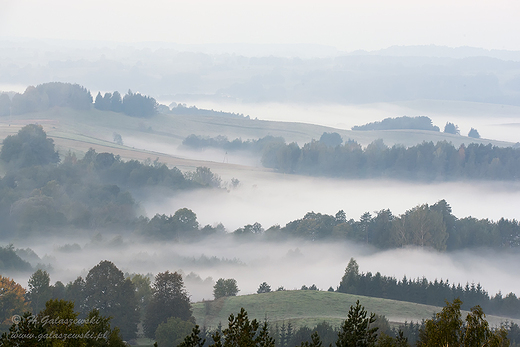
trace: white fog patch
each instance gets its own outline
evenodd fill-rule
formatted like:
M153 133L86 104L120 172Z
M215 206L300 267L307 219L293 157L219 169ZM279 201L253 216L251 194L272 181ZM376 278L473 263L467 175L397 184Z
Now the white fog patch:
M158 140L154 142L149 141L135 137L126 136L123 138L126 146L172 156L179 158L186 159L210 162L226 164L232 164L243 165L253 167L262 167L260 155L254 154L244 151L227 151L222 149L212 148L207 148L200 150L191 150L188 148L181 146L182 141L162 141ZM153 161L153 153L150 156Z
M278 224L282 226L293 220L302 218L308 212L320 213L334 215L340 210L344 210L349 218L357 220L365 212L373 213L383 209L390 209L394 215L402 214L407 210L424 203L433 204L444 198L451 206L456 217L461 218L469 216L497 220L501 218L520 219L517 207L520 203L520 182L472 182L406 183L393 180L342 180L278 174L267 172L242 172L234 176L240 180L240 186L236 189L218 191L206 189L178 194L173 197L162 200L143 201L142 204L150 217L156 214L172 214L177 210L185 207L194 211L202 225L222 223L230 232L247 224L258 222L265 228Z
M493 251L480 250L445 253L414 247L384 251L378 251L365 245L346 242L323 243L292 240L281 242L240 242L235 237L209 238L197 243L184 244L163 242L149 243L133 240L128 236L120 247L106 247L102 242L94 245L90 241L81 245L81 250L71 253L59 251L56 241L47 244L39 242L29 246L50 265L51 282L61 281L66 284L80 276L85 277L90 269L103 260L110 260L121 270L126 273L156 274L167 270L181 272L192 301L211 300L214 282L220 278L233 278L237 280L241 295L255 293L261 283L267 282L273 291L280 287L290 290L314 284L322 290L337 289L350 258L356 258L361 272L380 273L385 276L393 276L400 280L405 274L408 279L426 278L431 281L438 279L448 280L452 283L478 283L493 296L499 291L505 294L518 291L520 284L519 270L508 265L518 263L520 256L516 254L500 254ZM26 286L29 275L15 275L15 280ZM63 244L71 244L70 240L62 240ZM108 241L112 236L102 236Z
M518 254L499 254L490 250L470 250L447 253L442 253L432 250L426 250L414 247L398 249L375 253L367 257L361 257L357 260L362 272L370 271L374 274L378 271L387 276L393 276L400 280L406 275L408 280L425 277L430 281L442 279L452 284L460 284L464 287L466 283L473 284L480 283L484 289L492 296L501 291L503 295L512 292L517 294L520 283L520 270L507 264L515 264L519 259Z

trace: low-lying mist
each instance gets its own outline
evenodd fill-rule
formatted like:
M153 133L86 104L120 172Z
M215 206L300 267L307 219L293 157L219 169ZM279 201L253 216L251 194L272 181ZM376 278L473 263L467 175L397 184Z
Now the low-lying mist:
M278 224L282 226L291 221L302 217L309 211L333 215L340 210L345 210L348 219L353 218L357 221L364 212L371 212L389 208L394 215L402 214L407 210L424 203L433 204L438 201L444 199L451 205L454 215L459 218L471 216L477 218L488 218L496 221L501 218L518 219L517 207L520 202L520 182L489 182L477 181L430 183L410 183L391 180L347 180L309 177L293 175L285 175L262 171L244 171L233 176L240 180L239 188L227 190L200 190L193 192L181 193L169 198L158 198L140 202L151 218L156 214L172 214L178 209L186 207L196 212L200 225L221 223L231 232L242 226L259 222L265 228ZM223 179L229 180L228 173L223 172Z
M253 155L249 152L243 151L226 151L221 149L211 148L206 148L202 150L196 150L185 148L177 143L173 144L157 141L152 143L146 140L137 137L125 136L125 144L132 147L169 155L185 159L230 164L234 164L255 167L262 167L260 155Z
M442 131L447 121L458 125L461 135L466 136L471 128L476 128L484 139L489 139L519 143L518 128L520 124L520 106L458 101L432 100L419 100L389 103L350 104L318 103L232 103L206 101L202 100L195 103L198 108L221 110L228 112L237 112L255 118L264 120L308 123L349 130L353 127L376 121L403 116L428 116Z
M383 275L396 277L401 280L405 274L408 278L449 279L450 283L480 283L490 294L516 292L520 284L519 272L509 265L516 264L520 259L519 254L499 254L482 250L450 253L441 253L427 249L411 248L378 251L360 244L344 242L324 243L304 242L295 240L284 242L241 242L234 238L209 238L201 242L185 244L173 243L145 243L123 238L118 245L108 246L113 237L97 236L94 241L83 240L73 247L73 251L67 251L65 245L73 240L50 240L20 244L15 247L31 247L41 258L41 262L48 265L52 283L59 280L65 283L72 281L78 276L85 277L88 271L102 260L110 260L125 273L155 274L165 271L182 271L187 289L193 301L213 299L212 293L214 282L219 278L233 278L237 280L241 295L255 293L260 283L267 282L274 291L282 286L286 289L296 289L314 284L323 291L338 286L350 258L355 257L362 272L379 272ZM14 279L26 286L29 275L18 274Z

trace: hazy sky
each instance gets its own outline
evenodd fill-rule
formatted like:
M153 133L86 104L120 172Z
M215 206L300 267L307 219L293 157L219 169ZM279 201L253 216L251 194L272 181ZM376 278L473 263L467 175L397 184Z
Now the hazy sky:
M520 0L358 0L334 1L328 0L312 1L308 0L290 1L283 0L239 1L192 0L188 1L156 0L141 1L129 0L99 0L81 1L59 0L0 0L0 39L25 37L127 41L161 41L186 44L217 43L260 43L264 44L307 43L331 45L340 50L352 51L358 49L374 50L395 45L419 45L430 44L450 46L470 46L491 49L520 50L520 41L517 36L520 31L520 22L517 17L520 12Z

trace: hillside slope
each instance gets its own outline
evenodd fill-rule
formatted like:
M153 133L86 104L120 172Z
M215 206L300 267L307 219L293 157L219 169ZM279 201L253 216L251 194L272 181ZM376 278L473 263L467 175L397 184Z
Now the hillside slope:
M226 326L229 315L238 313L242 307L246 309L250 318L262 321L266 318L273 324L291 323L294 327L305 326L311 327L323 321L327 321L334 326L338 326L346 319L350 306L355 304L358 299L366 310L386 317L393 325L407 321L418 321L431 318L435 312L439 312L442 308L433 306L393 300L347 294L335 292L304 290L292 290L231 297L226 297L213 301L200 302L193 304L193 313L197 323L208 328L214 328L218 326L219 322ZM486 316L492 326L508 319L495 316Z
M323 132L338 132L344 140L351 139L365 145L381 137L387 145L401 144L409 146L426 141L436 142L445 140L458 146L462 143L489 143L500 146L508 146L513 144L507 142L473 138L430 131L414 130L362 131L345 130L305 123L268 121L243 118L217 117L186 115L171 115L159 114L150 118L136 118L113 112L94 109L82 111L59 107L55 107L46 111L0 118L0 140L11 134L15 133L26 124L33 123L42 124L49 137L53 138L62 154L70 150L81 153L92 147L99 151L111 151L119 154L126 159L143 159L162 155L169 156L173 165L184 166L200 166L199 164L184 162L188 160L201 160L195 154L188 151L179 152L178 148L184 138L191 134L214 137L220 135L226 136L231 140L236 138L247 139L256 139L269 135L284 137L287 142L297 142L301 145L314 139L318 139ZM123 140L123 147L114 143L114 133L120 134ZM177 158L179 163L174 163L172 158ZM218 157L214 162L223 161Z

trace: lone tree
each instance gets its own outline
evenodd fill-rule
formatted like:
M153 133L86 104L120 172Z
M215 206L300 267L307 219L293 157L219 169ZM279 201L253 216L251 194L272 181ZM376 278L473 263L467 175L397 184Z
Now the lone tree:
M377 338L377 327L371 328L371 324L375 322L376 318L374 313L371 313L369 317L367 317L367 311L360 304L358 299L355 306L351 306L346 320L342 324L338 335L338 339L336 342L336 347L366 347L375 346Z
M480 138L480 134L479 133L476 129L472 128L471 128L468 134L468 137L475 138Z
M257 291L258 294L264 293L268 293L271 292L271 287L265 282L263 282L259 287Z
M173 273L167 272L157 274L152 289L152 298L147 306L143 325L145 334L148 338L154 338L158 325L167 322L167 318L174 317L179 318L184 321L194 322L192 315L191 306L188 294L184 286L182 276L176 272Z
M218 299L222 297L231 296L235 296L237 295L239 291L237 283L238 282L234 279L226 279L220 278L216 283L214 286L213 294L215 299Z
M448 122L447 122L444 129L444 133L447 133L451 134L460 135L460 132L458 126L452 123Z

